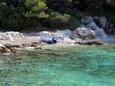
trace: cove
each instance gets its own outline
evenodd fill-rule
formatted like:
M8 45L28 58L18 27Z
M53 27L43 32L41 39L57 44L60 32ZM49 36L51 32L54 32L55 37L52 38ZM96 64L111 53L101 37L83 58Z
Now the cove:
M52 48L45 49L41 49L36 51L32 51L24 52L23 54L19 55L4 56L0 56L0 86L115 86L115 46L85 46L79 47L74 46L70 47Z

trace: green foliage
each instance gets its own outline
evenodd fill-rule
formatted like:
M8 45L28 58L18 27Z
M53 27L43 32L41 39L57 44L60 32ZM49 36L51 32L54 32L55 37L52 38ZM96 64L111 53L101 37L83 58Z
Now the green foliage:
M106 0L0 0L0 27L7 28L10 30L22 30L22 29L40 26L45 26L53 28L59 28L68 27L75 28L79 26L80 24L76 19L76 18L79 20L81 18L82 14L98 16L102 15L107 16L109 15L112 19L113 20L115 21L115 17L114 15L115 9L114 9L115 7L106 3Z
M42 21L41 21L43 25L51 28L59 28L57 29L62 28L69 28L73 29L79 26L79 24L77 20L75 18L68 14L64 14L57 12L51 12L50 17L49 15L46 19L42 19Z
M43 0L26 0L26 2L25 3L27 7L30 7L30 10L25 13L26 18L27 17L34 16L41 17L46 17L48 15L46 14L45 14L44 10L46 7L47 6L45 1ZM42 15L43 15L44 16L42 16Z
M46 6L46 2L43 0L19 0L21 1L17 0L18 1L20 1L16 4L18 5L14 4L17 2L10 2L14 0L8 1L10 0L3 0L5 1L1 1L0 4L0 26L4 27L2 28L7 28L11 30L17 30L21 28L21 29L31 27L37 26L38 25L39 27L40 23L38 20L39 16L41 19L41 17L45 17L48 16L44 11L44 10ZM37 17L35 18L32 17Z
M112 20L115 24L115 15L113 17L112 15Z

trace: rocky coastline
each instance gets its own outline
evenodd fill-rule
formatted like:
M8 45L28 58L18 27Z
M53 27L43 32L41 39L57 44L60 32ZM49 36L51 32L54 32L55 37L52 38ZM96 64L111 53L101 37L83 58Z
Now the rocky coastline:
M107 26L107 22L106 17L100 17L100 19L98 19L99 25L96 25L98 24L94 21L98 18L94 18L89 16L86 16L81 19L81 21L82 23L80 27L77 27L77 28L73 30L67 29L62 30L48 31L34 32L28 33L24 33L12 31L0 32L0 53L2 54L11 53L15 53L20 50L28 50L43 49L41 48L45 45L52 45L50 44L59 45L57 44L64 45L64 44L71 45L102 45L106 44L109 40L108 39L107 33L106 35L105 30ZM111 39L114 40L114 39L115 38Z

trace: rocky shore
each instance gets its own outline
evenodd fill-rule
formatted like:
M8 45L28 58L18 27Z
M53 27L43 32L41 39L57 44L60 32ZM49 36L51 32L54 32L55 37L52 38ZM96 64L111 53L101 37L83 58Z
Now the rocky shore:
M42 49L43 46L46 45L52 45L50 44L58 45L62 45L66 44L71 45L78 45L76 44L87 45L97 44L100 45L104 43L102 42L96 38L96 37L95 33L91 30L90 30L87 28L80 27L73 31L69 30L58 31L60 30L53 32L49 31L45 31L32 33L26 33L12 32L14 31L10 32L2 32L0 35L1 39L0 37L0 52L1 54L6 53L15 53L19 50L27 50ZM55 43L54 41L55 39Z
M19 50L28 50L43 49L41 48L45 45L52 45L50 44L59 45L91 45L102 45L106 43L108 39L107 35L104 30L106 29L107 22L105 17L100 17L102 18L98 19L99 25L97 25L95 21L97 19L89 16L86 16L81 19L82 25L74 30L67 29L63 30L47 31L35 32L27 33L13 32L15 31L5 32L0 32L0 52L1 54L8 53L15 53ZM114 38L113 39L114 41Z

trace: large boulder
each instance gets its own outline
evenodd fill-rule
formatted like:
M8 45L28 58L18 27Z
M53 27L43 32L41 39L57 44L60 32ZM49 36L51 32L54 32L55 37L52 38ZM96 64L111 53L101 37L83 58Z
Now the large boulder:
M91 39L95 39L96 37L96 35L94 31L89 28L81 27L78 28L73 31L73 35L74 34L78 35L81 39L86 40Z
M92 22L86 25L88 26L85 27L90 28L96 33L96 35L97 37L101 39L106 39L107 38L106 33L105 33L103 28L101 28L98 26L97 26L95 22Z

